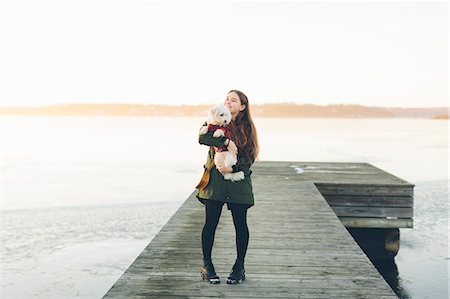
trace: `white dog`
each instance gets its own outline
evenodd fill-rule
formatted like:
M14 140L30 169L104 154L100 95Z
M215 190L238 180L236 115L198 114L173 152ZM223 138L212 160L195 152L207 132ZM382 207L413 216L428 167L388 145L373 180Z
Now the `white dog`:
M225 136L231 140L231 135L227 127L227 126L231 121L232 117L230 112L226 106L222 104L211 107L208 113L207 125L202 127L200 130L200 134L205 134L209 131L213 131L213 137L219 138L217 137ZM231 167L237 163L237 156L229 151L226 146L222 147L214 147L215 151L215 156L214 161L216 165L223 165L227 167ZM227 173L223 174L225 180L239 181L244 179L244 171L240 171L235 173Z

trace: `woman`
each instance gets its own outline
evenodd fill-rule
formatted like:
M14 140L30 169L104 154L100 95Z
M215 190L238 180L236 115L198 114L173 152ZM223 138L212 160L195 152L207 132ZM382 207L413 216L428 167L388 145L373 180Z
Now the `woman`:
M226 203L229 210L231 211L236 234L236 241L237 257L227 281L228 285L240 283L245 279L244 261L249 241L249 232L247 224L247 209L254 205L251 177L252 172L250 168L258 154L259 148L256 129L252 120L248 99L245 94L237 90L231 90L227 95L225 103L232 115L232 120L228 128L233 136L230 140L224 136L216 138L212 136L212 131L199 136L199 143L210 147L205 168L209 167L214 160L215 152L213 146L221 147L226 145L228 150L238 154L238 163L232 167L225 167L221 165L212 165L209 181L204 189L199 189L196 196L205 206L206 219L202 232L202 242L203 264L201 271L201 278L212 283L220 283L220 278L216 273L211 258L211 254L215 233L221 213L223 204ZM224 179L223 174L237 172L244 171L244 180L235 182Z

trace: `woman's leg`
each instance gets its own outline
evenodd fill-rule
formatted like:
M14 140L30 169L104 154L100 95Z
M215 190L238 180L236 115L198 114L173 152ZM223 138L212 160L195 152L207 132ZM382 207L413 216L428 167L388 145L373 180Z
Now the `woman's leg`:
M247 223L247 207L244 205L234 204L231 210L234 225L236 234L237 261L244 263L245 258L248 246L249 238L249 231Z
M249 232L247 224L247 206L244 205L234 204L231 209L231 211L236 233L236 238L237 258L230 274L227 280L227 284L237 284L241 283L245 280L245 276L244 261L248 245L249 237Z
M221 214L222 210L223 202L219 202L211 200L205 200L205 212L206 216L205 219L205 223L202 232L202 247L203 257L205 261L211 261L211 254L216 230Z
M200 273L203 280L209 281L211 283L215 284L220 283L220 278L216 273L213 264L211 260L211 253L214 241L215 232L219 221L222 209L223 203L210 200L206 200L205 203L205 223L202 232L202 241L203 261L203 265Z

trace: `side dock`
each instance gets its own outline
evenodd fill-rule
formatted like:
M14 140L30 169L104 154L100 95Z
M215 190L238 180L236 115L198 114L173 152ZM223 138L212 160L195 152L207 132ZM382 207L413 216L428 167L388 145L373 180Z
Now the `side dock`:
M201 234L204 218L204 208L191 193L188 198L150 243L105 295L106 299L117 298L398 298L352 237L345 227L412 227L413 203L413 185L368 163L288 162L255 162L252 177L256 204L248 211L248 222L250 230L250 240L246 260L247 279L240 285L227 285L225 281L235 260L235 235L231 217L225 206L216 234L213 252L213 260L216 270L223 282L218 285L212 285L201 280L200 269L202 261L201 248Z

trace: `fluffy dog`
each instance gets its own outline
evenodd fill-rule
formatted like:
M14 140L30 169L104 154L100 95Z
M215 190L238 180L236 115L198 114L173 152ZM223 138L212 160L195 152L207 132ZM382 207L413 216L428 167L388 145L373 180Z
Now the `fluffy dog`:
M205 134L212 131L214 137L219 138L217 137L225 136L231 140L231 135L227 127L227 126L231 121L232 117L230 112L226 106L222 104L219 104L209 109L208 114L207 125L202 127L200 130L200 134ZM214 147L215 151L215 156L214 161L216 165L223 165L227 167L231 167L237 163L237 156L229 151L226 146L222 147ZM225 180L239 181L244 179L244 172L242 171L232 173L227 173L223 174Z

